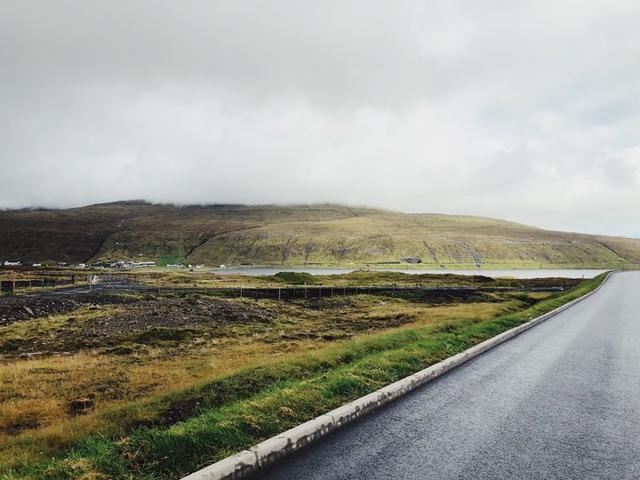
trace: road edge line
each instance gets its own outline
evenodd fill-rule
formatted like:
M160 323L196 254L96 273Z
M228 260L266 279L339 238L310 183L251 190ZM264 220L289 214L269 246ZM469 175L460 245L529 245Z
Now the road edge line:
M266 468L345 425L378 409L394 400L403 396L475 358L487 351L497 346L568 309L595 294L604 286L615 271L610 271L598 287L582 296L567 303L547 313L484 341L444 360L306 422L268 439L248 449L221 460L184 477L180 480L235 480L244 479L261 472Z

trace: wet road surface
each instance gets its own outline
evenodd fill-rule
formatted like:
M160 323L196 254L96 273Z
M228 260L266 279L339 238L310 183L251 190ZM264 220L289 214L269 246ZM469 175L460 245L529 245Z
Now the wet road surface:
M597 294L381 410L335 433L265 473L261 478L272 480L323 479L640 479L640 272L616 273Z

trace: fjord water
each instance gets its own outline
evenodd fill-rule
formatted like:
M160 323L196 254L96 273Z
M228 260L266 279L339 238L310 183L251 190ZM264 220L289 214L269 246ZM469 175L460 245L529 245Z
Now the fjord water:
M530 278L547 278L554 277L577 278L592 278L606 271L597 269L482 269L414 269L392 268L377 269L373 268L365 268L360 270L391 272L397 272L409 274L443 274L466 275L479 275L491 277ZM329 275L350 273L359 269L353 268L328 268L296 267L270 267L237 266L212 269L211 273L224 274L236 274L254 276L267 276L274 275L280 272L293 272L308 273L316 275Z

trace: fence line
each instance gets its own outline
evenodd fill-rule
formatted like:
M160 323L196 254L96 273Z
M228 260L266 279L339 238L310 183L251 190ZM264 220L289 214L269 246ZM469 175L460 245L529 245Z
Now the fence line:
M210 295L232 298L289 300L298 298L302 299L323 298L338 296L347 296L364 294L401 295L467 295L477 293L483 293L539 291L550 292L563 291L563 287L535 288L495 287L401 287L396 285L380 286L318 286L300 285L287 287L248 287L244 286L234 287L158 287L154 289L157 293L202 293Z
M0 291L3 292L12 293L19 289L38 287L44 287L59 286L72 285L76 283L76 276L72 275L71 277L65 278L47 278L0 280Z

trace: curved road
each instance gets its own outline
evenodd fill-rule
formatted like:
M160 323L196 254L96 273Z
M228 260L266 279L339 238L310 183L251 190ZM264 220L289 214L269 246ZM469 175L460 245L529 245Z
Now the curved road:
M264 474L263 479L439 479L640 479L640 272L616 273L597 294L381 410L337 432Z

